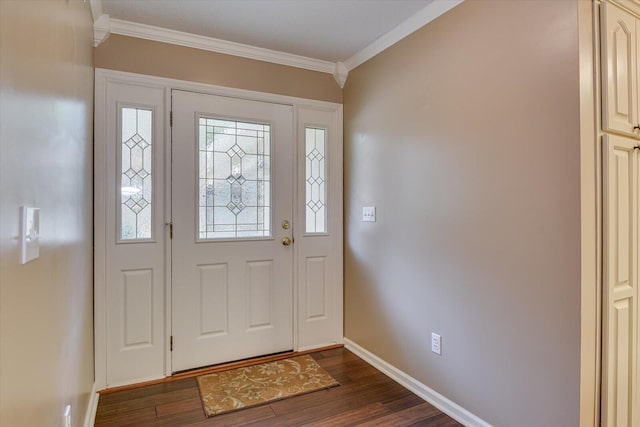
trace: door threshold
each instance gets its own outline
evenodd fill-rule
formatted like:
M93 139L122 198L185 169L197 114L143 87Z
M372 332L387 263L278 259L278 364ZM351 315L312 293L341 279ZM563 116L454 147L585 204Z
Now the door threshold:
M172 373L172 377L176 377L183 378L192 376L191 374L201 375L203 373L216 372L219 370L225 370L231 368L235 368L253 365L257 363L263 363L288 357L294 353L293 349L280 352L254 357L250 357L229 362L224 362L222 363L209 365L201 367L188 369L177 371Z
M297 356L330 350L343 347L343 344L337 344L298 352L289 351L251 358L199 368L177 372L165 378L127 385L110 388L98 391L99 394L105 394L132 389L194 377L233 369L256 365L257 364L271 362Z

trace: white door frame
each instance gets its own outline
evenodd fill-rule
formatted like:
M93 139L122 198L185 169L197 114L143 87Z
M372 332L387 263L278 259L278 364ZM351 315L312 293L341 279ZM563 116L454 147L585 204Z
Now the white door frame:
M306 123L322 124L331 129L331 158L328 164L330 217L332 225L329 233L322 236L332 235L325 246L331 253L329 273L326 278L329 289L324 293L330 298L331 314L324 317L306 317L299 306L304 303L299 296L306 291L300 280L299 270L304 267L305 258L317 258L318 238L304 233L298 208L294 209L295 232L294 237L294 309L293 336L294 352L343 343L343 218L342 125L343 108L342 104L171 79L96 68L95 75L94 228L95 232L94 269L95 381L97 390L153 379L149 378L135 378L116 384L107 384L106 335L107 315L105 294L106 290L106 248L107 236L105 232L106 214L108 207L106 202L107 184L105 178L106 166L106 110L111 107L106 104L108 83L113 82L157 89L161 87L165 92L164 110L157 116L164 118L164 153L165 175L163 181L165 202L163 207L165 222L171 222L171 129L170 122L171 90L176 89L244 99L291 105L294 111L294 140L298 145ZM163 328L164 343L158 343L164 354L164 365L158 378L172 375L170 342L171 324L171 246L168 239L165 249L164 325L157 325ZM299 160L294 161L294 207L299 203L300 188ZM331 117L330 124L325 117ZM298 120L302 115L304 122Z

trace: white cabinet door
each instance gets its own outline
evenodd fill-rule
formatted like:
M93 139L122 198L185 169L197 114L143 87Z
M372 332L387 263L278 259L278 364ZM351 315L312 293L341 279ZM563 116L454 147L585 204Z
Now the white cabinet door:
M172 94L173 127L172 132L172 331L173 341L172 368L174 372L218 363L285 351L293 349L293 255L292 236L294 149L293 142L293 110L292 106L174 90Z
M602 31L603 116L603 130L630 136L640 136L640 130L635 126L640 126L639 111L640 96L638 82L638 76L639 46L638 42L640 27L638 18L613 4L604 3L602 17L603 22Z
M639 161L638 149L633 148L639 143L632 139L609 135L605 137L604 166L604 249L603 330L603 342L602 425L606 427L640 427L638 383L639 328L638 309L638 198L640 190L638 171Z

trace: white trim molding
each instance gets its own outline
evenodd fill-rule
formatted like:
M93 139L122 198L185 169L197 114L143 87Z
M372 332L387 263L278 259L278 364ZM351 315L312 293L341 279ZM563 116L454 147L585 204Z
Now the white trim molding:
M253 46L149 25L111 18L103 12L101 0L89 0L94 21L94 46L96 47L109 37L111 33L199 49L236 56L331 74L342 89L350 71L461 3L465 0L433 0L424 8L384 35L343 62L332 62Z
M383 51L414 32L463 2L465 0L432 0L427 6L416 13L390 31L379 38L343 62L349 72L350 71L377 55Z
M99 398L99 394L97 392L97 383L94 382L91 392L83 425L85 427L94 427L97 410Z
M110 34L110 23L111 21L109 15L103 14L97 18L94 22L93 28L94 32L94 47L96 47L108 38Z
M386 375L452 418L468 427L492 427L492 425L473 414L464 408L435 391L399 369L380 358L354 342L345 337L344 342L346 348Z
M256 91L182 80L134 73L100 68L95 68L96 87L103 85L106 81L145 85L161 85L169 90L174 89L198 92L243 99L310 107L332 110L340 108L343 104L333 102ZM99 96L105 96L101 92Z
M226 54L305 69L333 74L335 65L333 62L325 61L248 45L199 35L142 24L116 19L111 19L110 33L168 43Z
M348 75L349 71L346 67L344 63L340 62L336 62L334 71L333 76L336 81L340 87L340 88L344 88Z

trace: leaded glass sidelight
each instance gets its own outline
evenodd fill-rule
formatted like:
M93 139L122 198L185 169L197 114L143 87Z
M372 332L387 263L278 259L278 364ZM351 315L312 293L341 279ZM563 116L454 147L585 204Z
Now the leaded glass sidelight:
M305 161L306 165L305 170L306 198L306 233L326 233L326 152L326 130L318 128L306 127L305 138Z
M152 239L152 212L153 208L152 183L153 152L152 137L152 123L153 117L152 110L146 109L125 107L120 109L121 137L119 142L121 146L120 169L120 240Z
M200 117L198 125L199 159L199 215L198 228L200 240L211 239L255 238L271 236L271 152L270 145L271 125Z

